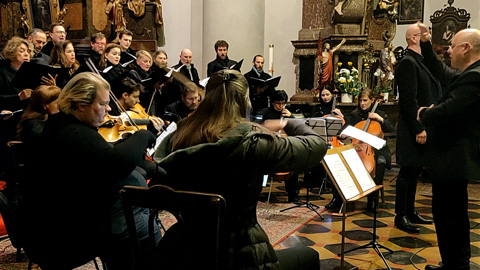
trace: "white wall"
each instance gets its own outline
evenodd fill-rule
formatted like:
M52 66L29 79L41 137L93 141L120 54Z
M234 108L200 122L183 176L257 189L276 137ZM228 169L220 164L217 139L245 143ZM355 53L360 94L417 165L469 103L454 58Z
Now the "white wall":
M273 59L274 69L274 76L282 76L280 83L277 89L284 89L290 98L295 92L296 81L295 72L295 66L292 64L294 48L291 41L298 40L298 33L301 29L302 25L302 1L296 0L266 0L265 10L266 10L264 54L266 66L268 66L268 44L274 44L274 55Z
M469 12L471 17L469 23L472 28L480 28L480 1L464 0L455 0L452 6L456 8L465 9ZM430 17L435 11L440 10L448 6L447 0L425 0L424 11L424 19L423 21L426 25L431 26ZM409 25L397 25L397 32L393 42L394 47L401 46L405 48L407 46L405 38L405 32Z
M206 65L216 57L213 46L216 40L223 39L229 43L229 58L237 61L244 59L241 71L245 73L251 69L253 56L262 53L265 57L265 70L268 70L268 44L274 44L274 76L283 76L277 89L284 89L290 97L295 93L295 74L292 62L294 48L291 41L298 39L298 33L301 29L303 0L162 0L163 13L165 25L166 44L164 48L169 55L169 66L178 63L180 51L184 48L190 48L193 53L193 62L198 70L201 78L206 77ZM464 0L456 0L452 6L465 9L472 15L469 23L472 28L480 28L480 1ZM424 14L424 21L427 25L431 25L429 18L434 11L442 9L447 4L447 0L425 0ZM393 45L406 47L405 34L408 25L398 25L396 35L393 41Z
M225 39L229 44L229 58L237 61L244 59L241 72L246 73L251 69L253 56L259 54L265 55L265 70L268 70L268 44L274 44L274 76L283 76L277 89L284 89L291 97L295 92L295 75L292 60L294 48L290 41L298 39L298 32L301 28L302 1L280 0L244 0L240 1L232 0L162 0L163 13L165 25L166 44L163 49L167 50L169 66L178 63L180 51L184 48L190 48L193 53L193 61L202 78L206 77L206 65L215 58L214 43L219 39Z

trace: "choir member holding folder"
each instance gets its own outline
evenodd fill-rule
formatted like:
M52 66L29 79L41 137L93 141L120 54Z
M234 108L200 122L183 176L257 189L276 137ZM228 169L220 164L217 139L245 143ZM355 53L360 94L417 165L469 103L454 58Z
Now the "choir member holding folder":
M62 88L73 76L81 72L87 71L86 67L80 65L80 64L76 59L74 47L72 42L68 40L60 42L53 47L50 57L50 65L53 66L63 68L68 68L68 72L64 78L51 76L42 80L47 84L52 85L56 85ZM55 82L53 81L55 78Z
M101 72L101 74L109 83L113 82L115 78L116 78L122 74L127 71L120 63L121 55L121 49L120 45L112 43L108 43L105 49L100 60L99 67L98 67Z

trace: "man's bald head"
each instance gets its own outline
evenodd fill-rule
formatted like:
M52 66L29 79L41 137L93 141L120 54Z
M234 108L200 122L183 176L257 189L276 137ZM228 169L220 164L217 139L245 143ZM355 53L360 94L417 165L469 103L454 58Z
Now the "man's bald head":
M460 31L455 35L454 40L455 38L458 43L466 42L470 43L472 52L478 54L480 54L480 30L471 28L468 29L464 29ZM453 39L452 42L453 44Z
M181 62L187 66L189 66L191 64L192 60L192 54L191 50L187 49L183 49L181 52L180 57Z
M421 33L420 27L416 24L412 24L407 28L405 36L408 45L409 43L409 46L411 42L417 37L419 42Z
M464 29L460 31L453 37L451 45L448 50L451 60L451 66L458 69L462 71L469 67L472 64L480 60L480 31L477 29Z

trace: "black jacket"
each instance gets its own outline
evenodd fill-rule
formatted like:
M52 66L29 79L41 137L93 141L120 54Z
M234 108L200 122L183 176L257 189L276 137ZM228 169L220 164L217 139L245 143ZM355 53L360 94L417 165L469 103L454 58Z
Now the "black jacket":
M258 83L251 79L252 77L259 78L265 80L271 78L271 76L265 72L261 72L260 75L252 69L243 76L247 79L249 86L249 96L252 107L252 111L253 115L257 115L261 114L261 110L268 107L269 102L268 98L271 92L276 89L271 89L267 88L263 93L257 93Z
M433 180L473 179L480 180L480 120L480 75L480 60L474 63L461 73L448 67L437 58L430 43L421 43L425 58L425 63L434 74L444 82L448 82L443 95L436 105L432 108L423 110L420 116L422 123L428 127L429 134L426 139L431 141L428 150L428 160L427 164L429 173Z
M190 78L190 75L186 66L183 66L180 70L179 72L186 76L189 79L196 84L199 85L200 78L199 77L197 69L195 68L193 63L191 63L191 71L193 79ZM182 65L182 63L180 60L179 63L172 67L176 69Z
M207 77L211 77L215 72L231 67L237 63L237 61L231 60L227 57L224 60L220 59L217 55L216 59L208 63L207 68Z
M425 155L428 143L428 129L427 132L427 143L423 145L416 143L416 135L425 129L424 125L416 120L418 108L424 106L429 106L437 102L441 95L441 85L428 69L422 62L422 56L411 50L408 50L407 54L401 61L396 69L395 78L398 83L399 101L399 116L397 129L396 152L397 164L402 166L421 167L425 165Z

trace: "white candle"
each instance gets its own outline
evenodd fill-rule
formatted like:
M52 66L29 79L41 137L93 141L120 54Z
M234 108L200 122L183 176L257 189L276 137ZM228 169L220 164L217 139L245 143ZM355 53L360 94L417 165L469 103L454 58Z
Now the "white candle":
M274 69L273 64L274 64L273 59L273 52L274 46L275 45L271 44L269 46L269 58L268 71L273 78Z

